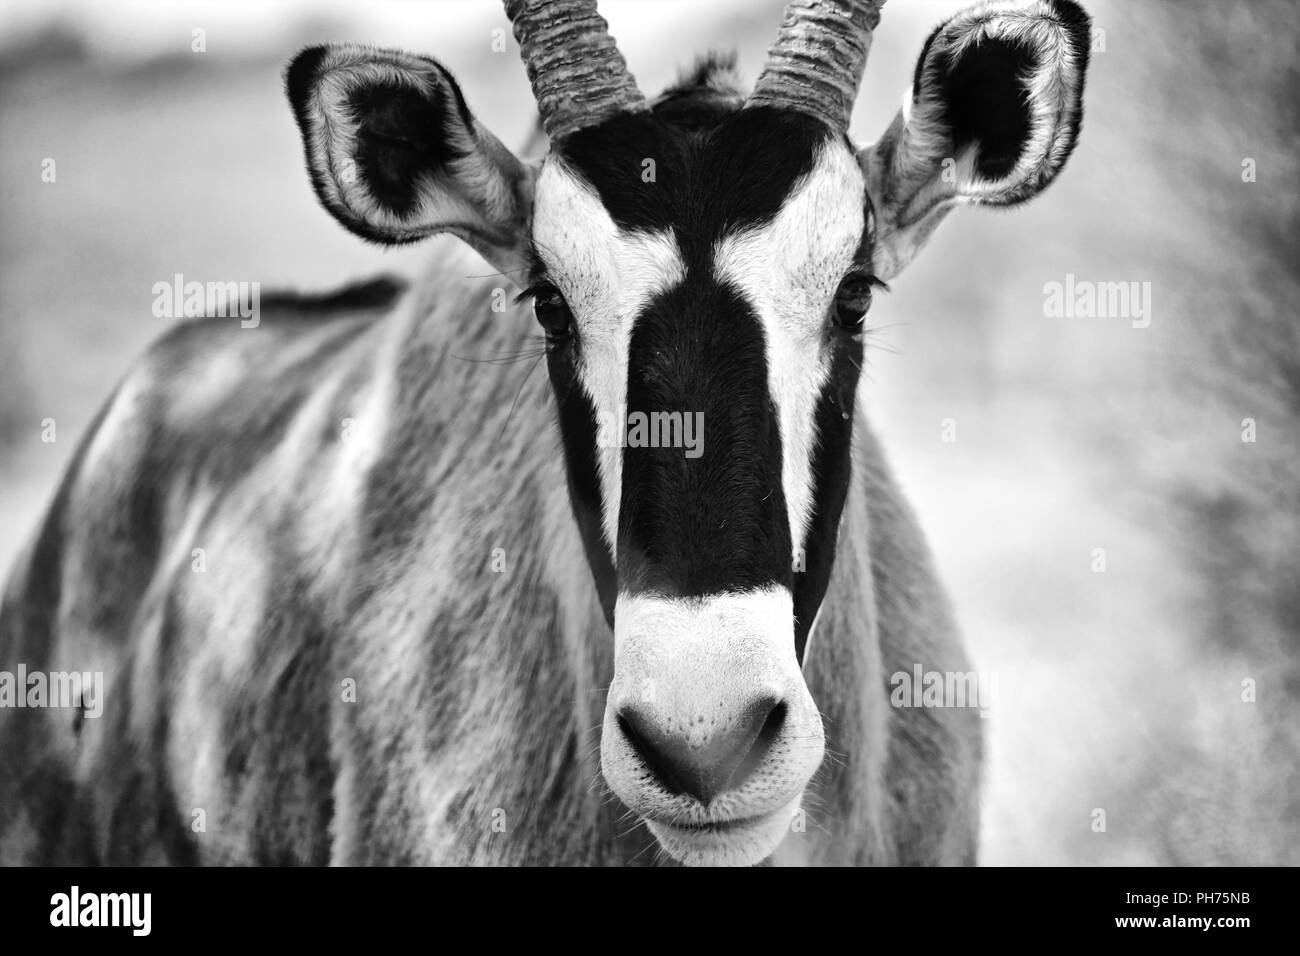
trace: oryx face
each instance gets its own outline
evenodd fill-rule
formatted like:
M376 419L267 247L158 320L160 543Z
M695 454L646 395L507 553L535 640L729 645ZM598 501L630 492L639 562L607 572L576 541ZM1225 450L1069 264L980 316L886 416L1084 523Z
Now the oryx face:
M801 657L828 580L846 486L854 393L861 361L860 332L873 287L864 176L846 139L804 115L765 107L734 112L703 128L683 129L680 117L645 114L616 118L572 135L544 162L534 192L532 294L547 337L550 375L559 406L572 498L614 631L616 668L603 727L602 764L608 782L674 855L688 859L736 859L769 852L822 756L822 725L799 670Z
M1076 142L1088 48L1088 18L1071 0L986 4L948 20L925 43L903 111L875 145L855 151L846 130L879 4L870 0L800 0L789 7L770 60L748 98L700 80L648 106L589 0L506 0L552 149L540 166L524 166L476 120L452 78L433 60L398 52L354 47L315 48L299 55L286 77L317 193L342 223L370 239L401 243L448 230L462 237L507 275L523 275L544 333L573 510L614 641L615 666L602 728L601 764L610 788L644 820L670 855L689 863L754 863L774 851L823 755L823 725L800 669L832 573L839 523L850 485L853 411L862 357L861 330L875 288L901 271L953 205L1021 203L1051 182Z

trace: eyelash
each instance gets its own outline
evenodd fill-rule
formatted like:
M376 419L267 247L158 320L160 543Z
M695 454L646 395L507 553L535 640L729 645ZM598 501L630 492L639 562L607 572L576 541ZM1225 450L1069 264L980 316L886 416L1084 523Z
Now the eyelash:
M536 278L529 282L527 285L513 300L514 304L523 304L529 300L534 298L541 292L547 289L554 287L553 283L543 278Z

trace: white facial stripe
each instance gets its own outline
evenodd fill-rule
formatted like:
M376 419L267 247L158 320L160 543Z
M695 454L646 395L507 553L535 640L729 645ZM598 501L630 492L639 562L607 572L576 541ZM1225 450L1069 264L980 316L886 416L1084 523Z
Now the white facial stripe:
M594 190L553 159L543 166L535 190L547 200L535 206L533 238L555 284L565 296L577 324L582 353L577 375L596 412L598 424L604 417L612 421L626 401L628 354L634 318L654 296L684 280L685 266L674 237L669 232L628 234L617 228ZM609 447L595 449L603 502L602 526L612 554L617 558L617 532L621 487L622 449L612 442Z
M840 282L852 265L864 230L865 184L859 165L846 144L829 140L818 156L806 180L769 224L721 240L714 251L717 278L734 284L757 310L766 333L770 391L778 412L783 456L783 486L787 504L792 542L797 549L804 546L813 503L812 457L816 448L815 408L830 371L822 345L825 321Z
M680 669L685 687L709 682L710 674L720 680L727 677L723 668L703 666L711 656L732 666L738 661L755 670L749 682L734 682L737 690L748 690L767 679L778 689L801 674L792 637L793 599L790 591L782 586L747 592L714 594L701 598L667 598L654 595L619 593L615 608L615 669L618 674L628 655L643 656L650 647L667 656L672 666L656 674L672 686L674 672ZM725 696L728 687L724 684L718 691Z

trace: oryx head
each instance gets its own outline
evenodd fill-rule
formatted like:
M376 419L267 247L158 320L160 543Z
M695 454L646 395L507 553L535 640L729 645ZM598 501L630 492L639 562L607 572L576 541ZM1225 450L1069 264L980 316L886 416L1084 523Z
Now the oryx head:
M773 852L823 754L822 720L800 672L804 650L828 585L850 473L853 412L863 348L860 336L874 291L906 266L944 215L958 203L1009 205L1028 199L1051 182L1075 144L1089 43L1088 18L1071 0L984 4L939 25L924 45L902 110L877 143L858 150L846 130L881 4L867 0L792 0L768 60L749 97L710 85L646 103L591 0L505 0L551 147L540 165L524 165L477 121L452 77L431 58L389 50L342 45L305 50L288 70L288 90L304 137L311 176L322 202L348 228L370 239L398 244L453 231L526 289L547 339L549 373L557 402L571 502L615 643L615 667L602 733L602 769L609 784L675 858L688 862L753 863Z

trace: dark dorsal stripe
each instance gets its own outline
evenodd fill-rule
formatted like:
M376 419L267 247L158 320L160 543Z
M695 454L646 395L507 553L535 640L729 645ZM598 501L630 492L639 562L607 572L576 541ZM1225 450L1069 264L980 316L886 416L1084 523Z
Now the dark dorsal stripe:
M390 309L407 289L408 283L404 278L393 275L382 275L356 282L328 292L302 292L274 291L261 295L262 308L291 313L321 314Z

